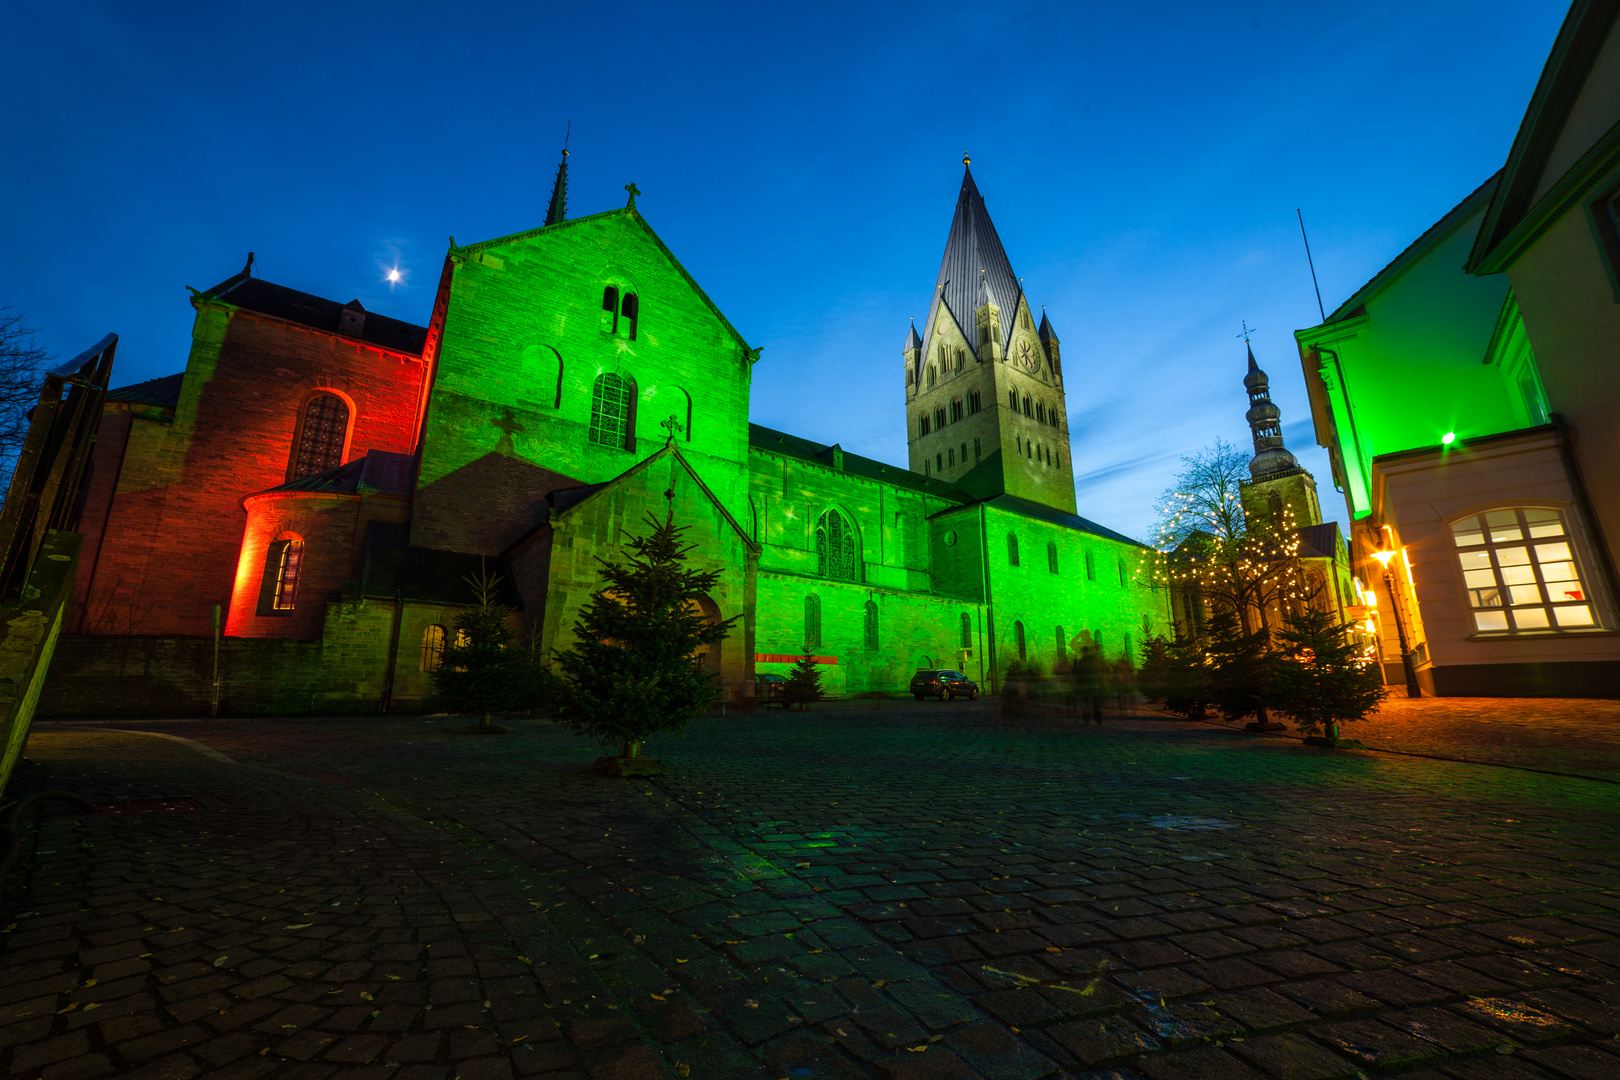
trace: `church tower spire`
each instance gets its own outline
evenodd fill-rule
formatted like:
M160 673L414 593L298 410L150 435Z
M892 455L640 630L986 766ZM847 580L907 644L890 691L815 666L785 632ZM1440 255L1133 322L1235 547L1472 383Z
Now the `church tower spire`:
M567 145L571 131L570 123L556 176L544 225L549 226L562 222L566 217L567 177L567 168L569 152Z
M1322 521L1314 478L1285 447L1280 420L1280 409L1269 397L1269 378L1256 362L1251 346L1246 342L1248 368L1243 382L1250 404L1245 416L1250 428L1255 453L1249 464L1251 480L1243 485L1241 496L1246 515L1252 519L1257 515L1275 515L1286 505L1292 510L1295 526L1315 525Z
M1076 507L1063 383L1056 337L1045 320L1038 331L1020 280L1014 271L966 162L963 177L921 338L909 335L903 353L906 390L909 464L911 471L955 482L974 497L1016 496L1072 514Z

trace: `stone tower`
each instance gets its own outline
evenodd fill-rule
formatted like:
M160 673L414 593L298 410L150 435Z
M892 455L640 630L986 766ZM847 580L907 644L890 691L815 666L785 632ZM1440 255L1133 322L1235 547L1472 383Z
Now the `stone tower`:
M1037 325L965 161L964 177L922 336L913 324L904 346L909 462L911 471L952 481L979 498L1013 495L1072 514L1076 506L1058 339L1044 313Z
M1296 526L1318 525L1322 519L1314 478L1285 447L1280 422L1280 409L1270 400L1268 375L1258 367L1250 346L1248 350L1248 370L1243 381L1251 405L1245 414L1251 430L1255 453L1249 464L1251 479L1241 488L1245 515L1254 521L1258 516L1279 512L1284 505L1291 508Z

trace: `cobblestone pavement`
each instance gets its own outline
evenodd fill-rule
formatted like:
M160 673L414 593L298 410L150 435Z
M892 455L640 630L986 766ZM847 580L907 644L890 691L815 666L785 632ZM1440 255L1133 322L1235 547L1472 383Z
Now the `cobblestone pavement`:
M150 1075L379 1076L808 1077L1326 1080L1379 1073L1462 1080L1620 1077L1620 862L1616 784L1383 753L1337 753L1187 722L1113 719L1103 728L1000 721L986 704L927 705L702 719L687 738L654 745L674 775L655 782L597 779L588 769L596 748L543 721L517 721L510 737L457 737L446 719L199 722L141 726L197 739L245 764L231 766L159 737L45 728L29 744L40 782L118 798L193 798L203 809L45 819L5 901L17 915L0 952L11 1073L29 1080L143 1070Z

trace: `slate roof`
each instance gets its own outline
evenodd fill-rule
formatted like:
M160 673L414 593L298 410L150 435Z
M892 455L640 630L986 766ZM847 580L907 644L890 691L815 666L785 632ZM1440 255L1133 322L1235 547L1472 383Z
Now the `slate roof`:
M177 404L184 376L183 372L108 391L105 399L110 402L122 402L173 407Z
M408 543L409 523L373 522L368 526L361 582L361 596L392 600L397 594L407 600L472 606L477 601L466 578L476 578L486 565L492 574L500 569L499 560L486 560L475 554L451 552L412 547ZM509 574L502 574L498 589L497 601L514 609L522 609L521 599Z
M962 184L935 287L923 336L924 343L932 343L936 321L942 316L953 318L969 344L977 342L974 313L979 304L981 284L1002 312L1003 348L1010 339L1015 321L1013 317L1022 290L968 167L965 166ZM943 298L943 304L934 303L934 298Z
M310 492L359 494L382 493L409 494L414 490L416 474L416 460L413 455L370 450L363 457L329 470L276 486L258 494L278 492Z
M1124 543L1137 547L1149 546L1137 540L1109 529L1087 519L1016 496L1003 494L988 500L986 505L1001 510Z
M1297 529L1297 534L1301 542L1300 556L1307 558L1333 558L1338 550L1340 531L1337 521L1304 526Z
M955 485L843 450L843 472L962 503L972 502L972 497ZM835 445L822 444L751 423L749 427L750 447L832 467Z
M202 297L334 334L339 334L340 315L346 308L364 310L356 300L347 305L241 274L237 274L204 293ZM393 351L421 355L425 346L427 328L367 311L359 340Z

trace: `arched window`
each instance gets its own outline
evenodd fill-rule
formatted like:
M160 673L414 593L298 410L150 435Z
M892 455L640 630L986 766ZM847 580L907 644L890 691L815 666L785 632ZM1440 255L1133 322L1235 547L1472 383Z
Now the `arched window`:
M1049 572L1053 574L1059 574L1057 547L1054 542L1049 541L1047 545L1047 555Z
M981 459L981 444L980 439L976 437L974 440L974 461L977 462Z
M964 416L963 399L959 397L951 399L950 408L950 418L953 422L962 420Z
M950 467L954 467L956 463L955 452L955 448L949 448L947 451L948 459L947 463Z
M982 409L982 398L980 389L971 390L968 397L968 413L976 413Z
M805 596L804 607L804 634L805 644L812 648L819 648L822 642L821 633L821 608L819 597L814 594L809 594Z
M595 444L629 450L634 450L634 382L609 371L599 376L594 383L590 431L590 441Z
M1023 660L1027 658L1025 632L1024 627L1021 621L1017 621L1014 625L1016 647L1019 659Z
M632 341L636 339L638 321L639 317L639 296L635 293L626 293L623 297L620 307L620 313L628 323L628 338Z
M1044 402L1037 401L1035 406L1036 412L1036 419L1043 424L1046 422L1046 412Z
M918 426L919 436L925 436L930 434L931 428L930 418L925 414L918 417Z
M959 372L964 367L965 361L965 351L959 348L955 350L956 364L956 368Z
M421 649L421 663L420 670L424 672L434 672L442 665L446 641L446 628L439 624L431 624L424 628Z
M1063 627L1060 625L1055 627L1055 654L1057 662L1061 663L1067 661L1067 640Z
M1122 559L1118 561L1118 573L1119 585L1123 588L1126 584L1126 568L1124 560Z
M1018 394L1016 390L1009 390L1009 405L1015 412L1018 408Z
M1022 411L1027 416L1033 416L1031 400L1030 395L1023 395L1022 406Z
M1594 610L1584 588L1570 534L1562 513L1550 507L1501 508L1451 523L1453 541L1462 569L1466 594L1477 632L1549 632L1565 628L1589 628L1596 624Z
M1019 560L1019 556L1018 541L1015 533L1009 532L1007 536L1007 542L1008 562L1009 566L1016 567L1020 565Z
M880 649L879 626L879 612L875 601L870 599L865 603L864 616L864 646L867 652L876 652Z
M937 370L934 365L929 365L927 372L927 385L930 389L936 384L937 378Z
M602 319L602 328L608 332L616 334L618 329L619 305L619 289L615 286L609 285L604 288L602 305L603 311L606 313Z
M944 468L943 453L936 453L935 465L936 471L943 471Z
M1087 551L1084 557L1085 568L1087 580L1095 581L1095 566L1094 553Z
M274 541L268 548L266 560L266 576L271 587L269 608L273 611L285 612L294 610L303 554L303 541L294 537L286 537Z
M971 649L973 642L973 632L971 616L966 611L960 614L960 648L965 649Z
M349 408L343 399L332 393L318 393L309 400L304 410L290 479L296 480L335 468L342 464L348 430Z
M960 454L963 465L966 465L968 460L968 452L967 445L964 441L960 446Z
M934 414L935 427L941 429L947 424L947 416L945 408L942 406L935 409Z
M857 580L858 561L857 556L857 539L853 525L837 510L828 510L818 519L815 529L815 544L819 576L838 580Z

